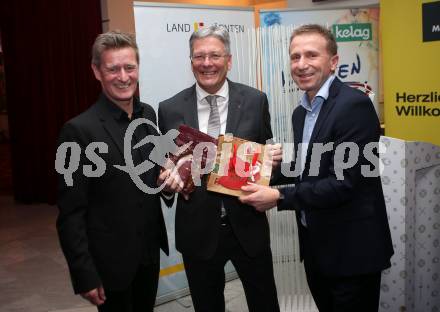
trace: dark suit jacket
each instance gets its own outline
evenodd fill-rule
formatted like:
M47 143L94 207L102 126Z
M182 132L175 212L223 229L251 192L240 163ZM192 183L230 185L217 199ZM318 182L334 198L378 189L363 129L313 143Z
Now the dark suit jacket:
M312 252L315 267L323 274L334 276L353 275L376 272L389 267L393 250L380 178L366 178L361 173L361 165L371 164L364 156L363 151L366 144L379 141L380 133L380 126L375 110L369 98L359 91L345 85L336 77L329 90L329 97L323 104L312 134L306 160L305 168L301 179L296 179L294 187L281 190L285 197L278 209L296 209L298 225L300 221L300 209L305 211L308 235L308 246ZM344 180L337 180L335 173L335 147L344 142L355 142L360 148L359 160L352 168L344 170ZM318 176L309 176L312 146L313 142L325 144L334 141L333 151L324 153L321 157ZM296 151L302 139L306 110L301 105L295 109L292 119ZM301 251L304 252L305 237L303 231L303 227L299 226L299 231ZM378 158L374 165L378 167Z
M241 204L236 197L206 191L206 177L202 181L202 186L196 188L195 192L191 194L188 201L184 200L182 196L178 196L175 225L176 247L185 256L200 259L210 258L216 250L219 238L221 202L223 202L230 220L231 225L238 240L246 253L251 257L269 249L269 232L266 214L258 212L250 206ZM265 143L267 139L272 138L267 98L265 94L251 87L229 81L229 99L226 132L241 138L260 143ZM158 112L159 128L163 134L172 129L178 129L182 123L198 129L198 120L196 90L195 85L189 88L182 91L171 98L160 103Z
M58 200L59 214L57 225L61 246L67 260L75 293L86 292L103 284L106 289L116 290L126 288L132 280L145 252L145 248L150 248L158 256L159 245L168 254L168 246L165 226L161 209L159 195L148 195L139 190L128 174L112 166L126 164L123 156L124 146L124 132L120 130L108 107L113 104L102 94L98 101L89 109L66 123L61 131L60 142L76 142L82 147L80 166L73 176L73 187L66 186L63 176L59 175L59 187ZM106 170L103 176L96 178L86 178L82 172L82 165L91 163L84 156L85 147L92 142L105 142L108 147L108 153L99 154L106 163ZM144 117L156 123L155 111L148 105L141 103ZM147 172L147 184L151 186L156 185L157 169ZM151 233L147 227L148 221L157 222L158 233ZM157 130L148 126L148 134L157 134ZM153 242L154 246L146 246L147 242Z

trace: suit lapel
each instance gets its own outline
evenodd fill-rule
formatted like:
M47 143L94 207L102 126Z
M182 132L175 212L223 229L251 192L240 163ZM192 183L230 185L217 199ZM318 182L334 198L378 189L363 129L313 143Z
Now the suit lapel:
M108 133L110 137L114 142L122 156L123 156L124 146L124 138L125 134L120 128L117 124L106 105L110 105L104 95L101 95L100 99L98 100L97 107L98 112L100 121L101 121L103 126Z
M145 124L142 126L146 126L147 133L148 135L152 134L153 135L158 135L158 130L157 125L156 116L152 116L145 105L144 104L140 104L142 105L142 118L144 118L150 121L155 124L155 127L149 124Z
M311 155L313 143L314 143L320 131L336 101L336 96L338 95L342 82L336 77L330 87L328 99L323 103L313 130L309 143L306 156L306 162L304 172L309 169L309 162ZM303 107L299 106L297 113L296 110L293 116L292 115L292 120L294 132L294 139L296 151L298 151L298 143L302 142L304 125L305 121L306 111Z
M187 125L196 129L199 129L198 117L197 102L196 90L195 85L194 86L190 88L188 92L184 98L184 102L182 106L184 119L184 123Z
M296 111L292 117L292 125L294 138L294 142L297 146L297 144L302 142L303 130L305 121L306 111L302 106L299 106Z
M310 143L313 143L318 135L321 128L335 104L336 100L336 97L339 92L342 82L337 78L335 78L331 86L330 86L328 99L323 103L317 120L314 127L310 140ZM310 153L311 152L310 147L311 149L311 144L309 147L308 153Z
M236 84L228 80L229 88L229 97L228 110L226 128L226 133L235 133L238 126L241 115L243 98L240 93L238 89Z

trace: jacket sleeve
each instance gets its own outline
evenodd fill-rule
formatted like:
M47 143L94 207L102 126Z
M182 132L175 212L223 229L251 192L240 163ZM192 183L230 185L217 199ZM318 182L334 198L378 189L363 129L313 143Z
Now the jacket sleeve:
M265 93L262 93L261 112L261 140L265 145L266 141L273 138L272 130L271 125L271 119L269 109L269 105L267 97Z
M159 103L158 114L158 127L161 135L165 135L166 134L168 129L165 126L165 120L163 114L163 110L162 103L163 102ZM164 202L167 207L170 208L172 207L174 203L175 195L174 193L165 193L161 192L160 195Z
M65 179L65 175L58 174L58 199L57 201L59 212L56 225L61 247L67 261L75 294L86 292L95 288L101 285L101 281L89 250L86 220L89 201L88 195L89 189L89 179L83 175L82 169L85 162L84 152L86 145L80 134L80 130L71 123L68 123L62 128L59 139L58 146L66 142L72 142L81 148L80 154L71 152L70 157L66 157L67 164L63 164L65 168L79 159L79 165L76 170L72 175L73 186L68 186Z
M333 150L330 152L329 163L311 164L311 168L316 165L329 166L326 168L319 168L319 170L327 170L327 174L317 178L304 178L293 187L281 190L285 197L284 204L278 209L298 209L299 206L307 211L309 209L334 209L342 206L352 200L355 196L359 197L358 190L359 183L366 183L366 178L362 177L361 168L364 165L372 165L366 159L364 153L364 147L369 143L374 142L378 143L380 132L378 119L371 102L368 97L358 95L355 100L343 102L344 109L338 110L332 136L334 140ZM357 160L352 167L342 170L341 165L342 158L338 158L335 152L341 143L349 144L353 147L357 147L359 152ZM347 160L348 155L347 151L342 155L344 160ZM338 175L343 175L342 179L338 179Z

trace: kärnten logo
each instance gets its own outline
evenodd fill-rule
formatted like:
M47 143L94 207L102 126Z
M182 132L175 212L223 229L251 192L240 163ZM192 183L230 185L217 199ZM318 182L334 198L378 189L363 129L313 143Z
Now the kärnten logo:
M184 32L188 33L193 31L197 31L205 26L205 23L203 22L194 22L193 25L193 29L191 28L191 24L187 23L167 23L166 26L166 31L169 32Z
M204 22L194 22L194 31L196 32L200 29L198 28L203 28L204 26Z
M334 24L332 27L332 31L334 35L337 42L358 41L367 41L372 40L372 27L371 23L355 23L353 24Z

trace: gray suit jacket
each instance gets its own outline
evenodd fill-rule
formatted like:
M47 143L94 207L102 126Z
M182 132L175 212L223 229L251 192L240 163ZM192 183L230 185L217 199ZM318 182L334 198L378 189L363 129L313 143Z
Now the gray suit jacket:
M236 197L206 191L206 177L202 181L202 186L196 188L195 192L190 195L190 199L186 201L180 195L178 199L175 224L176 248L187 257L202 259L208 259L213 255L217 247L219 236L221 202L223 202L228 214L232 228L245 252L252 257L268 250L269 246L269 230L266 215L256 211L253 207L240 203ZM267 97L264 93L251 87L229 81L229 100L226 133L233 133L234 136L260 143L266 143L266 140L272 138ZM198 120L196 90L195 85L182 91L171 98L160 103L158 111L159 128L163 134L172 129L178 129L180 125L185 124L198 129Z

